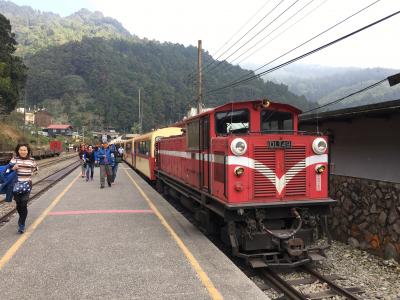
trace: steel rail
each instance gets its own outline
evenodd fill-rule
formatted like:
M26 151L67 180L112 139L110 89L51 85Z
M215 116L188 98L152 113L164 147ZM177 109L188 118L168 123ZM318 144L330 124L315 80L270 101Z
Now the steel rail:
M358 297L352 293L346 290L346 289L339 286L331 280L327 278L323 275L307 266L302 266L301 268L304 272L308 273L320 281L328 284L330 288L340 295L344 296L348 299L355 300L360 300L362 299Z
M270 283L271 283L276 290L278 290L283 293L288 299L295 300L305 300L310 299L303 294L288 283L283 279L275 272L269 268L263 268L258 270L261 274L263 279L265 279Z

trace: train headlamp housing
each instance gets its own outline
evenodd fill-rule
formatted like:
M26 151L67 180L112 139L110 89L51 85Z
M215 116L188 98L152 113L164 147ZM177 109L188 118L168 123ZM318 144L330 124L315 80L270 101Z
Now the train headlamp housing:
M231 143L231 147L230 147L233 154L237 155L235 156L240 156L246 153L247 148L247 144L245 140L241 138L235 138Z
M315 166L315 170L317 174L321 174L325 171L326 167L325 165L319 164Z
M244 172L244 168L242 167L237 166L236 168L235 166L234 172L237 177L240 177Z
M313 141L312 146L312 148L315 153L319 155L324 154L326 152L327 148L327 142L322 138L317 138Z

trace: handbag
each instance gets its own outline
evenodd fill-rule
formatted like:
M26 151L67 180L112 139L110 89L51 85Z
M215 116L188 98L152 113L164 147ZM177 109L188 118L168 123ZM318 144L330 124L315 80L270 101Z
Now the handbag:
M18 195L27 193L31 191L31 186L29 182L27 181L18 181L14 184L13 189L13 193Z

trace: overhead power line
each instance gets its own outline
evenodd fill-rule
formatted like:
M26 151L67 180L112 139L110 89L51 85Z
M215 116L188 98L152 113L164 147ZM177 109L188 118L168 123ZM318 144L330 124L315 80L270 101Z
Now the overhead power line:
M303 46L324 34L336 27L352 18L373 5L377 3L382 0L376 0L376 1L370 4L356 12L330 27L324 30L323 31L304 42L288 51L272 60L258 68L247 74L240 77L234 81L233 82L239 81L247 76L251 75L261 69L267 66L281 58L287 55L297 49Z
M207 72L211 72L214 69L216 68L228 59L233 55L235 54L241 49L245 46L255 38L272 24L284 14L300 0L297 0L294 2L276 17L270 22L260 30L254 35L246 42L243 44L237 49L223 60L221 61L215 66L210 70Z
M217 61L226 53L231 49L237 44L248 34L256 27L266 18L277 8L286 0L281 0L278 4L273 7L267 14L263 16L263 18L259 20L256 24L243 35L231 46L227 49L220 55L211 63L207 65L204 69L205 70Z
M284 21L278 26L257 42L252 46L246 50L227 64L225 64L222 70L226 70L227 66L228 66L247 53L268 37L273 33L284 25L303 10L313 2L316 0L311 0L293 14ZM312 11L292 25L287 29L276 36L268 42L241 61L240 60L239 64L258 51L262 48L264 47L274 39L286 31L311 13ZM320 4L317 8L327 1L328 0L326 0Z
M256 13L251 16L240 28L240 29L235 32L220 48L215 52L213 56L216 56L218 52L224 48L229 42L231 42L234 37L235 36L240 32L242 31L244 27L248 25L253 18L272 0L267 0L256 12Z
M373 88L381 84L387 80L389 79L387 78L385 78L360 90L357 91L349 94L348 95L333 101L315 108L309 110L302 113L302 115L306 114L313 111L318 110L325 107L338 103L357 94L358 94Z
M246 21L244 25L242 25L240 29L228 39L228 41L223 44L216 52L214 56L225 46L232 40L234 36L240 32L260 11L272 0L268 0L261 8L257 10L255 14ZM268 16L271 12L272 11L270 11L249 30L238 40L230 47L232 47L242 39L250 32ZM204 67L203 66L203 71L216 62L225 52L224 52L216 59L210 62ZM189 79L194 76L196 75L196 71L192 72L188 75ZM281 4L283 1L285 0L281 0ZM227 51L229 50L228 48Z
M363 27L348 34L317 48L299 56L267 70L260 73L239 81L234 82L223 87L212 90L208 92L209 95L227 88L236 86L245 82L247 82L264 75L272 72L290 64L322 50L337 43L350 37L365 30L382 22L390 18L391 18L400 13L400 11L396 12L378 20Z
M297 24L303 20L319 8L329 0L325 0L319 4L314 8L311 10L298 20L282 31L269 40L269 41L262 45L254 51L244 58L240 60L237 64L240 64L259 51L290 29ZM297 12L293 15L286 21L288 21L313 2L315 0L311 0ZM247 52L242 54L230 62L232 63L248 52L247 50ZM283 25L288 22L285 22L281 25ZM279 26L279 27L275 29L278 29L282 26ZM270 34L263 39L263 40L270 35ZM272 34L275 30L271 32Z

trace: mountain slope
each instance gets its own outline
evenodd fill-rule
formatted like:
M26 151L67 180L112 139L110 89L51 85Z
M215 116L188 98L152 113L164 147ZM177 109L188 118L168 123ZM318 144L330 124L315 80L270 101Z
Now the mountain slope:
M339 68L309 65L293 65L271 74L267 78L275 82L289 85L289 90L297 94L304 95L310 100L318 102L320 104L325 104L364 88L391 75L398 73L400 70L380 68L370 68L366 69L358 68ZM339 104L327 107L328 110L392 100L400 99L400 86L389 87L387 83L384 84L354 96L345 100Z
M145 130L169 124L183 117L188 108L194 105L195 91L193 80L189 80L188 75L196 71L197 55L197 48L184 46L177 44L143 40L131 35L114 19L106 18L101 14L83 10L64 18L52 13L39 12L27 7L20 7L14 4L0 0L0 13L4 13L11 18L19 45L19 53L26 53L25 60L28 67L27 98L29 105L43 106L49 109L59 122L71 122L75 127L86 126L91 129L109 126L127 130L131 128L137 120L138 102L137 97L138 89L141 88L144 111ZM285 85L266 82L260 79L249 82L244 85L228 89L214 95L208 96L207 91L223 86L250 72L226 63L222 66L204 77L205 105L211 107L231 101L269 97L273 101L288 103L296 106L301 109L308 109L310 105L305 98L291 93ZM206 62L214 60L204 51L203 58Z
M122 40L106 40L98 38L85 39L80 42L69 43L58 47L53 47L27 58L27 64L29 68L27 88L29 103L47 107L59 117L70 121L77 126L100 127L108 125L123 129L130 128L137 120L138 102L137 97L138 89L141 88L144 111L145 126L147 130L174 122L181 118L193 103L195 97L193 85L188 82L188 74L194 69L198 50L193 47L186 48L182 45L166 43L162 44L156 42L138 43ZM276 101L295 104L297 107L308 108L309 104L304 97L299 97L289 92L286 86L257 80L238 87L226 90L217 95L206 97L205 105L211 107L230 101L268 97ZM209 91L249 72L231 65L225 72L215 72L207 78L204 89Z
M83 9L65 18L50 12L42 12L35 10L28 6L19 6L11 2L0 0L0 13L7 17L11 22L12 27L20 46L18 48L17 54L24 55L35 53L51 46L61 45L73 41L79 41L86 37L101 37L107 39L119 39L117 38L139 41L139 39L131 34L116 20L108 17L104 17L102 13L98 12L93 13L85 9Z

